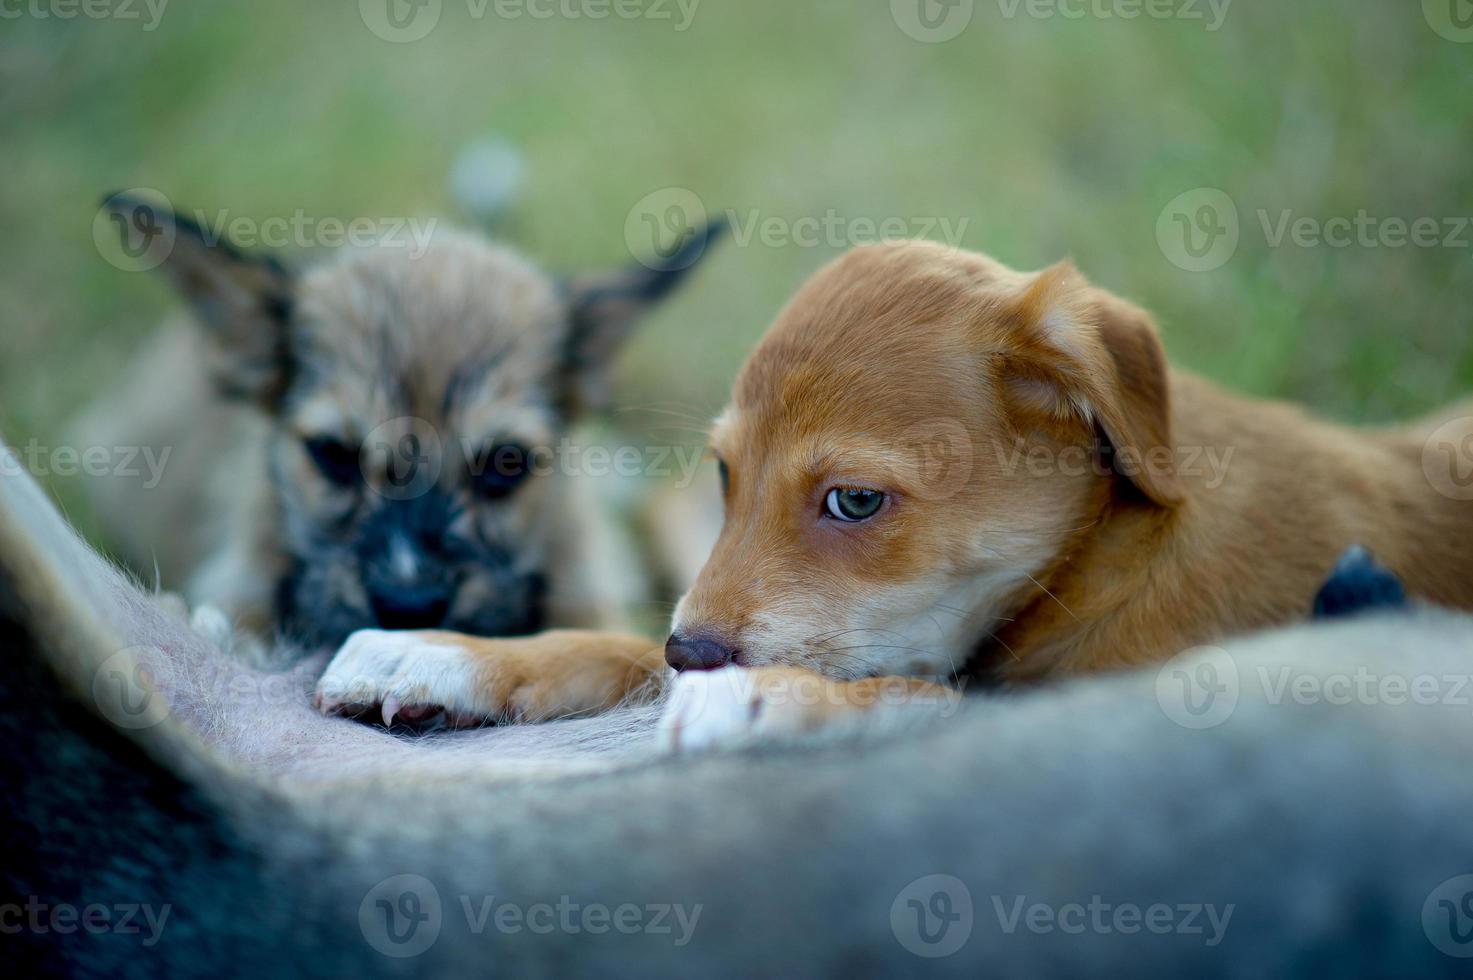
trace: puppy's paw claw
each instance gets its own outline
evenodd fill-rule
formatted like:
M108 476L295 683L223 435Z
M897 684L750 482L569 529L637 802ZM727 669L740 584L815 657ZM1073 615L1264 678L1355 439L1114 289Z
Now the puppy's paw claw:
M385 696L381 709L384 726L387 728L392 727L395 716L400 710L402 706L398 698L391 694Z
M475 663L468 651L414 632L364 631L354 633L328 665L317 685L314 703L322 713L379 718L387 729L398 722L415 725L438 721L437 727L474 727L485 723L490 713L477 706L479 679Z

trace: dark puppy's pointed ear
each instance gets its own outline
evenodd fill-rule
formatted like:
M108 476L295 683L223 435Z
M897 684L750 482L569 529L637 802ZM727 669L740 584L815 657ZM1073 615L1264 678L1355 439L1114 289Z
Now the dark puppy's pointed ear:
M718 220L691 230L673 252L612 272L575 276L564 283L571 310L571 328L565 352L565 407L572 414L607 408L611 397L609 375L616 354L641 318L677 289L727 229L726 222Z
M196 311L215 345L211 369L224 394L254 401L271 410L277 406L289 380L288 332L295 286L293 276L273 257L247 255L227 240L164 206L121 193L106 197L102 207L115 218L129 249L145 248L158 254L149 256Z

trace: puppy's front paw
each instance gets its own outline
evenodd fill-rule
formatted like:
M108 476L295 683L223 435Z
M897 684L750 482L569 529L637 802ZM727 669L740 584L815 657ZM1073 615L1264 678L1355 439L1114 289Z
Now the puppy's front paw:
M450 727L471 727L483 723L497 712L483 701L480 664L472 652L441 633L401 631L362 630L351 635L327 667L316 687L315 704L324 713L355 715L375 713L390 727L396 718L413 724L443 719Z
M713 671L690 671L679 674L674 681L658 727L658 738L663 748L670 752L693 751L749 739L793 734L817 728L836 715L850 710L840 697L836 697L834 684L820 675L800 669L780 667L743 668L729 667Z
M206 604L196 607L189 616L189 622L191 629L222 651L231 651L235 643L235 629L229 617L221 608Z

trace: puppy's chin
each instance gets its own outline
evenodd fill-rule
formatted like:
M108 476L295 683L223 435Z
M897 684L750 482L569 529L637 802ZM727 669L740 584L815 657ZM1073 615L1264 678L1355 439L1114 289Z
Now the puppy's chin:
M539 601L533 606L519 611L502 614L495 613L462 617L452 616L442 628L452 631L480 637L505 637L530 635L541 631L546 627L544 611Z
M285 638L308 649L337 648L356 630L383 628L364 599L361 587L338 568L314 568L302 566L280 583L277 596L278 621ZM421 628L453 631L481 637L519 636L538 632L545 627L545 586L541 576L533 574L513 576L504 574L496 576L495 588L462 589L445 620Z
M287 640L310 650L337 648L353 633L361 629L376 628L378 624L364 611L341 605L308 612L298 608L283 608L278 615L279 629Z
M546 603L547 589L545 577L536 573L513 573L505 569L490 569L482 567L475 570L462 584L451 607L446 623L442 628L475 636L490 637L518 636L539 632L546 627Z

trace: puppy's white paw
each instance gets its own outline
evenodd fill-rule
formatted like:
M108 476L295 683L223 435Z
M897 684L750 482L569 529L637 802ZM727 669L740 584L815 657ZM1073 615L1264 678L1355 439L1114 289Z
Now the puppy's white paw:
M418 723L442 713L451 725L462 727L483 723L489 713L481 704L480 667L469 650L411 631L362 630L351 635L327 667L317 684L315 702L323 713L360 714L377 709L387 727L397 718Z
M200 605L195 608L188 618L192 630L207 640L220 650L228 652L232 650L235 640L233 623L224 611L214 605Z
M189 623L191 619L190 608L187 601L180 593L161 591L154 593L151 597L152 604L165 615L179 622Z
M822 678L804 671L785 668L754 668L728 667L713 671L687 671L676 676L656 733L662 749L671 752L695 751L756 738L789 735L818 727L837 707L822 693L830 687Z

